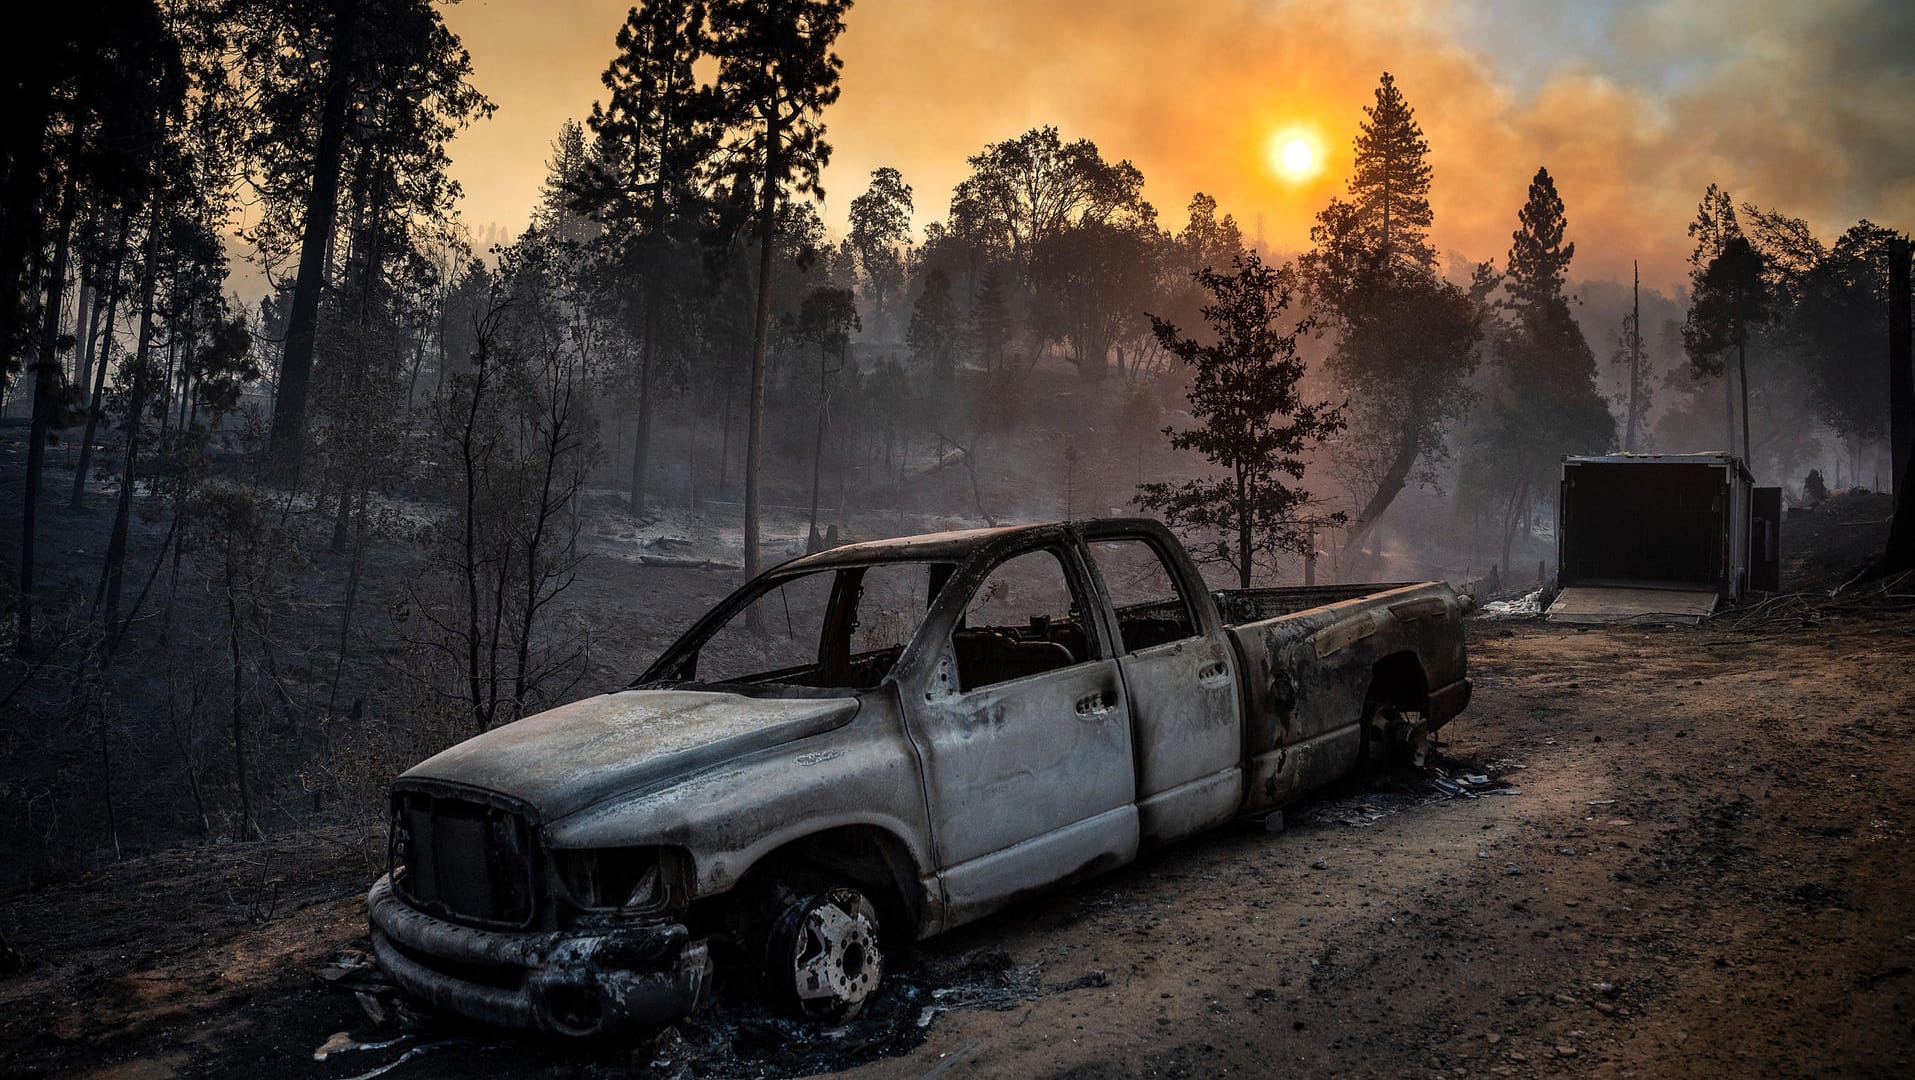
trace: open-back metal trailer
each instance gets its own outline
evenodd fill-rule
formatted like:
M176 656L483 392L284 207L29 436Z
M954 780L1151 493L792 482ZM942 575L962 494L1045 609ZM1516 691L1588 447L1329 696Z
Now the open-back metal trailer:
M1690 454L1622 454L1566 457L1563 461L1557 528L1559 595L1548 612L1551 622L1699 621L1724 601L1734 602L1749 592L1774 592L1779 586L1780 488L1756 488L1746 464L1729 452Z

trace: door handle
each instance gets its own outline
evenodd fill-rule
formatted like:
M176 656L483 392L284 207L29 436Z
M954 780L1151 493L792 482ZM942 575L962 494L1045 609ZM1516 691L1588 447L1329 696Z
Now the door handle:
M1110 695L1103 690L1078 700L1075 707L1076 713L1081 716L1087 716L1101 714L1108 711L1112 703Z
M1227 671L1226 666L1221 660L1202 668L1198 673L1198 679L1201 684L1208 685L1214 685L1225 678Z

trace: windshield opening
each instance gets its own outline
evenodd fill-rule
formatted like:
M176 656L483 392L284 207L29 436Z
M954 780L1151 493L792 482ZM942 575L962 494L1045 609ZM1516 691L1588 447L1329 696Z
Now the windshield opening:
M758 582L756 595L697 640L684 641L668 655L679 657L674 670L660 673L660 681L864 689L877 687L890 672L922 622L936 589L951 575L952 563L900 561L829 568Z

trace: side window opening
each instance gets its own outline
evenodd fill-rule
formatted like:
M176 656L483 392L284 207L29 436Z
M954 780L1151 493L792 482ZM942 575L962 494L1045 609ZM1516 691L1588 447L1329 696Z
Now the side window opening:
M965 691L1067 667L1093 659L1092 645L1060 555L1052 549L1042 549L1015 556L997 565L974 592L952 637L961 690Z
M1160 552L1152 543L1140 537L1093 540L1088 546L1117 617L1123 652L1129 653L1196 636L1198 632L1191 605Z
M843 677L830 680L830 684L866 688L876 687L892 669L922 622L934 593L930 584L938 564L914 563L878 564L846 572L848 586L856 589L848 599L852 618L844 631L848 638Z

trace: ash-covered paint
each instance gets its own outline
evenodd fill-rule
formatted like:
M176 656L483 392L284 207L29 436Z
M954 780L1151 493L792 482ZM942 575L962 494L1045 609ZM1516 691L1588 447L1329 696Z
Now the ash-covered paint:
M711 917L765 866L787 873L801 854L813 875L850 875L909 937L925 937L978 918L1032 892L1128 863L1141 851L1245 815L1265 813L1350 772L1373 741L1418 739L1448 721L1469 699L1461 622L1470 602L1442 583L1210 593L1174 538L1158 522L1105 520L944 534L858 545L794 561L766 578L899 559L936 559L954 567L890 674L876 687L836 691L781 685L640 689L586 700L504 727L426 761L398 782L498 793L530 809L541 854L588 849L680 850L694 908L637 934L643 940L737 922ZM1068 665L974 688L960 686L952 642L972 594L999 563L1039 549L1055 553L1078 599L1070 619L1085 652ZM619 965L603 943L568 953L548 903L534 948L499 944L525 972L525 987L592 987L606 1005L648 1017L703 983L687 975L686 956L703 963L703 942L687 941L665 962ZM1159 551L1193 615L1194 634L1125 653L1117 613L1111 609L1086 541L1141 540ZM460 953L471 930L394 909L391 895L373 921L415 954L395 960L409 978L438 980L427 994L486 1020L558 1031L547 998L529 994L530 1018L457 1006L459 999L487 1000L458 964L433 969L434 954ZM697 645L680 642L647 676L668 683ZM741 590L686 636L690 642L744 595ZM542 880L548 898L562 885L549 869Z

